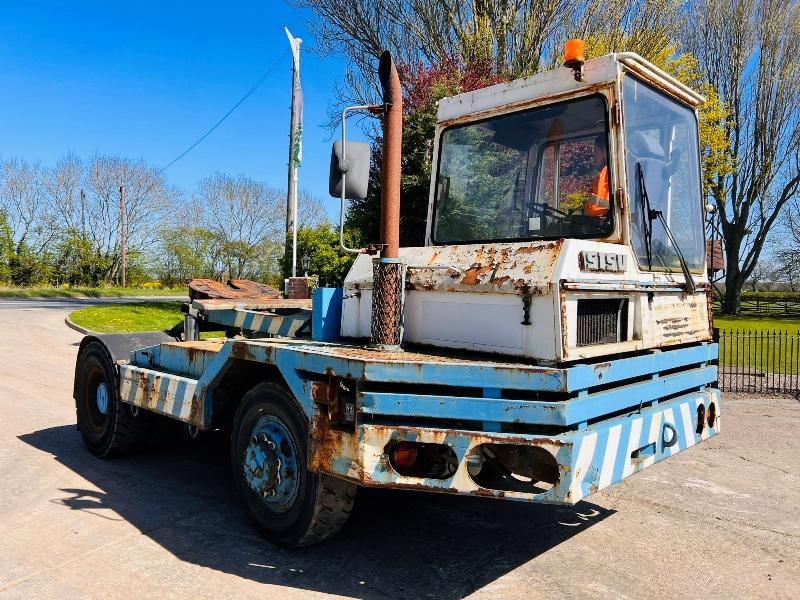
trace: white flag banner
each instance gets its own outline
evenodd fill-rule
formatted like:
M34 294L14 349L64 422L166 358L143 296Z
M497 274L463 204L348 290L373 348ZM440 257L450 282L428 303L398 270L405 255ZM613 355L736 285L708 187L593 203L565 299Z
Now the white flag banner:
M300 38L296 38L289 32L288 28L284 27L287 36L291 47L293 60L293 80L294 84L293 97L296 104L292 117L292 121L291 125L294 143L291 152L292 165L296 168L301 165L302 157L302 136L303 102L302 89L300 83L299 71L300 55L300 45L302 41Z

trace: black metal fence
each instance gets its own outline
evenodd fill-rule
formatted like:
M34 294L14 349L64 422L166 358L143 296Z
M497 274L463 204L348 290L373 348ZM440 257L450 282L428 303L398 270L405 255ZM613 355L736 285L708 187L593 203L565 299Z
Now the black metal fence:
M767 394L798 394L800 390L800 332L776 331L730 330L714 330L719 343L719 386L722 391Z
M800 316L800 301L781 299L742 298L739 303L739 314L764 316L768 315L777 316ZM721 304L719 299L714 299L714 311L720 310Z

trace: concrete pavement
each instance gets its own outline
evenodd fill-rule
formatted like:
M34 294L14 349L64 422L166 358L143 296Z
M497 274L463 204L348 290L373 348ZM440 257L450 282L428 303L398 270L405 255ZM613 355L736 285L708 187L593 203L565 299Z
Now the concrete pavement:
M798 598L800 587L800 403L792 399L728 398L723 408L722 435L568 509L417 493L363 491L346 530L327 544L297 552L277 549L257 535L234 501L229 483L226 440L214 438L151 449L124 458L101 461L84 450L77 430L71 390L74 360L80 336L62 323L76 300L0 300L0 535L0 598L304 598L330 595L361 598L651 598Z

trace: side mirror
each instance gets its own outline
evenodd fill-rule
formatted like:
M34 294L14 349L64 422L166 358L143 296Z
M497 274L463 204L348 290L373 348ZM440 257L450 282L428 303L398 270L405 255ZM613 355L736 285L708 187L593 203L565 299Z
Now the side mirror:
M361 142L348 142L343 146L341 139L333 143L329 176L329 192L332 197L342 197L342 183L344 179L344 198L352 200L363 199L367 196L369 179L371 148L369 144Z

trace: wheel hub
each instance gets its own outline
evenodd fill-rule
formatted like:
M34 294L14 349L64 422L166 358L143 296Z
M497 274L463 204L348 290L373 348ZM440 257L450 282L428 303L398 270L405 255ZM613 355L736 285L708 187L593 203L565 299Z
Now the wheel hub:
M252 430L249 443L244 451L244 475L249 487L273 510L283 512L291 507L298 492L297 469L297 453L290 434L284 423L273 415L259 418Z
M102 415L106 415L108 413L109 403L109 396L108 389L105 382L100 382L97 388L95 395L95 400L98 412Z

